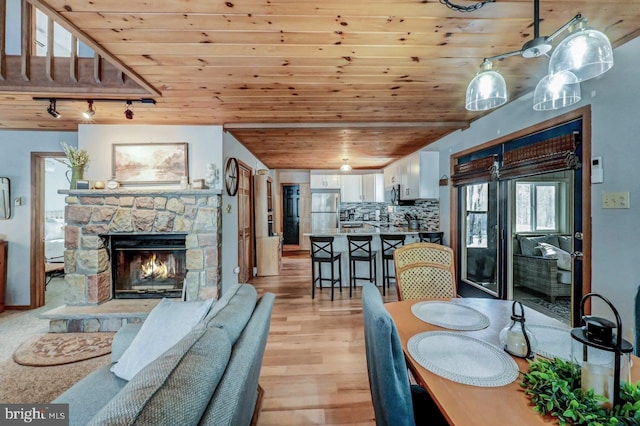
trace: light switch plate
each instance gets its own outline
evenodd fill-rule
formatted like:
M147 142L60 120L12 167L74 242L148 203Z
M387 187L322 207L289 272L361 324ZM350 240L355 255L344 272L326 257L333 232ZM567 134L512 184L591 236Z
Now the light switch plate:
M602 195L602 207L610 209L626 209L630 208L630 196L629 192L604 192Z

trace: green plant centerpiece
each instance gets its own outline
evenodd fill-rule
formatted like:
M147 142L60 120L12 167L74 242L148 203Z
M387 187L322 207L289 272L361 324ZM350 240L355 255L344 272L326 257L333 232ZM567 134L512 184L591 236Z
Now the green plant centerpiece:
M89 157L88 152L84 149L74 148L62 141L61 145L66 156L65 160L58 160L70 168L71 176L70 178L67 171L67 178L70 183L70 189L76 189L76 184L78 180L82 180L84 175L84 170L89 161Z
M525 390L525 394L530 397L534 410L544 416L549 415L557 418L559 425L622 426L640 425L640 384L622 383L620 390L620 404L609 409L603 406L604 397L594 394L593 389L585 392L581 389L580 376L580 367L570 362L566 362L559 359L549 360L541 358L529 362L529 372L523 374L523 379L520 384Z

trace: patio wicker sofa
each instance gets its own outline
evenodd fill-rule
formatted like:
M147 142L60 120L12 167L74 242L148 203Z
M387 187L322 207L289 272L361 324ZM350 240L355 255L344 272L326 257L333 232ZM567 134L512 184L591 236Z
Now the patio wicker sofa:
M570 236L560 235L517 235L514 242L513 281L515 287L521 286L546 295L551 303L555 302L556 297L570 296L572 289L572 278L571 271L559 268L557 259L553 257L545 257L539 243L545 243L570 253L572 244Z

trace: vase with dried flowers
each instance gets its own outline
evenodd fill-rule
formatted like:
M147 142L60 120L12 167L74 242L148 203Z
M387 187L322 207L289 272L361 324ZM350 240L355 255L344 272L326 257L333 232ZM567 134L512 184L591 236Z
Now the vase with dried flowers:
M67 174L67 178L70 183L70 189L76 189L77 180L82 180L84 175L84 170L89 160L88 152L84 149L75 148L70 146L66 143L62 141L61 145L66 156L66 160L58 160L69 167ZM69 177L69 172L71 173L71 177Z

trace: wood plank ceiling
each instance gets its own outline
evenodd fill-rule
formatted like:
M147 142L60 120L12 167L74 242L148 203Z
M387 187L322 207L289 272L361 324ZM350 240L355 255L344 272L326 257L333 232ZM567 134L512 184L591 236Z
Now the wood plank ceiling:
M497 0L472 13L454 12L436 0L335 0L313 1L287 0L163 0L143 1L121 0L49 0L45 2L29 0L38 7L46 5L119 60L161 93L155 106L134 105L135 120L125 122L122 104L98 104L93 122L103 124L224 124L230 132L270 168L338 168L345 157L356 168L379 168L460 128L482 115L464 110L464 90L485 57L520 49L523 43L533 38L533 0ZM548 35L581 11L592 27L605 32L615 45L637 36L640 31L640 0L548 0L540 1L541 35ZM75 129L80 121L74 118L87 107L85 102L59 104L66 118L54 120L46 112L45 104L31 100L32 94L0 92L0 128ZM503 60L497 66L506 79L511 100L533 90L539 79L546 74L547 58L527 59L518 56ZM469 5L473 2L458 0L458 4ZM62 92L58 96L79 96Z

